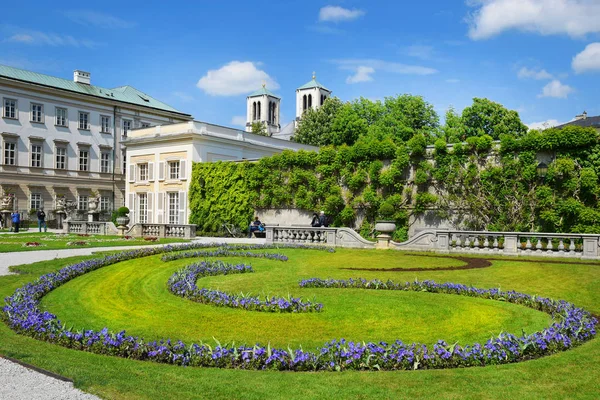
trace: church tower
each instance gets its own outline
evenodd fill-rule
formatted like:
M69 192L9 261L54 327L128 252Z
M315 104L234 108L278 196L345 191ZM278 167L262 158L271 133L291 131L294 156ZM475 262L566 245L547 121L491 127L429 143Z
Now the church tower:
M266 89L266 84L263 83L262 88L251 94L247 98L247 115L246 132L251 132L253 123L258 122L263 123L269 135L280 131L280 97Z
M301 119L303 114L307 109L311 108L315 110L322 106L326 99L330 97L332 92L321 84L316 79L316 74L313 72L312 80L301 86L296 91L296 123Z

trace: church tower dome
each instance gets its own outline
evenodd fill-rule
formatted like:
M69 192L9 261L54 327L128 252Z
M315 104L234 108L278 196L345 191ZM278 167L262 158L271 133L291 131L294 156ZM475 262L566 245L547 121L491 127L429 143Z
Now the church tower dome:
M326 99L330 97L332 92L316 80L316 74L313 71L312 80L296 89L296 122L301 119L303 114L307 109L311 108L315 110L322 106Z
M263 83L262 87L258 90L247 96L247 115L246 132L252 132L252 124L258 122L264 124L269 135L278 132L280 129L280 97L270 91L266 87L266 83Z

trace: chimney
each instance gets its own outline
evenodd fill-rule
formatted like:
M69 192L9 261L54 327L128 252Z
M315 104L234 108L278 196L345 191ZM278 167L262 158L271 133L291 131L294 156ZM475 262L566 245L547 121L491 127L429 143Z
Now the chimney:
M578 115L575 116L575 120L577 121L578 120L583 120L587 119L587 113L585 110L582 114Z
M80 70L75 70L74 73L74 82L89 85L91 80L90 74L91 73Z

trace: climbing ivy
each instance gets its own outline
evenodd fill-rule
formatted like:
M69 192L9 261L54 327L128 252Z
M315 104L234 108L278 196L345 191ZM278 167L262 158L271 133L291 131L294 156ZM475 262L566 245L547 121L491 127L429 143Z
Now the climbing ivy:
M371 234L382 203L391 204L395 211L392 217L399 225L395 238L405 237L410 217L432 212L462 228L497 230L563 232L600 232L600 210L598 206L600 165L600 147L598 133L592 128L568 127L561 130L532 131L520 137L503 136L496 142L488 135L469 137L466 142L448 146L442 138L428 148L424 135L417 134L404 144L380 135L361 136L353 146L323 147L319 152L289 151L254 162L195 163L190 191L191 222L208 232L217 230L224 221L246 228L256 208L297 208L309 211L323 210L333 218L333 225L355 227L365 236ZM549 160L547 177L539 178L537 170L539 157ZM355 226L359 215L365 218L360 226Z

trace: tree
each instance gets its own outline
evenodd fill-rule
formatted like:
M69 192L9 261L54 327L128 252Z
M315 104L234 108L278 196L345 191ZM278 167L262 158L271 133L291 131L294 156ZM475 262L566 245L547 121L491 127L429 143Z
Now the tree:
M318 146L325 146L333 143L332 138L331 125L343 103L336 97L332 97L327 99L319 109L315 110L311 108L307 109L304 113L297 129L293 136L292 140L300 143Z
M252 122L251 129L251 133L260 135L265 136L271 136L268 132L264 123L260 122L256 121L258 122Z
M462 119L466 132L466 137L489 135L495 140L499 140L501 135L510 135L516 137L520 137L527 133L528 129L521 121L517 112L506 108L500 104L484 98L474 98L472 105L464 109L462 115Z
M447 143L453 143L462 142L466 140L466 129L462 121L461 117L455 110L451 105L445 115L445 121L444 126L441 127L441 135Z

